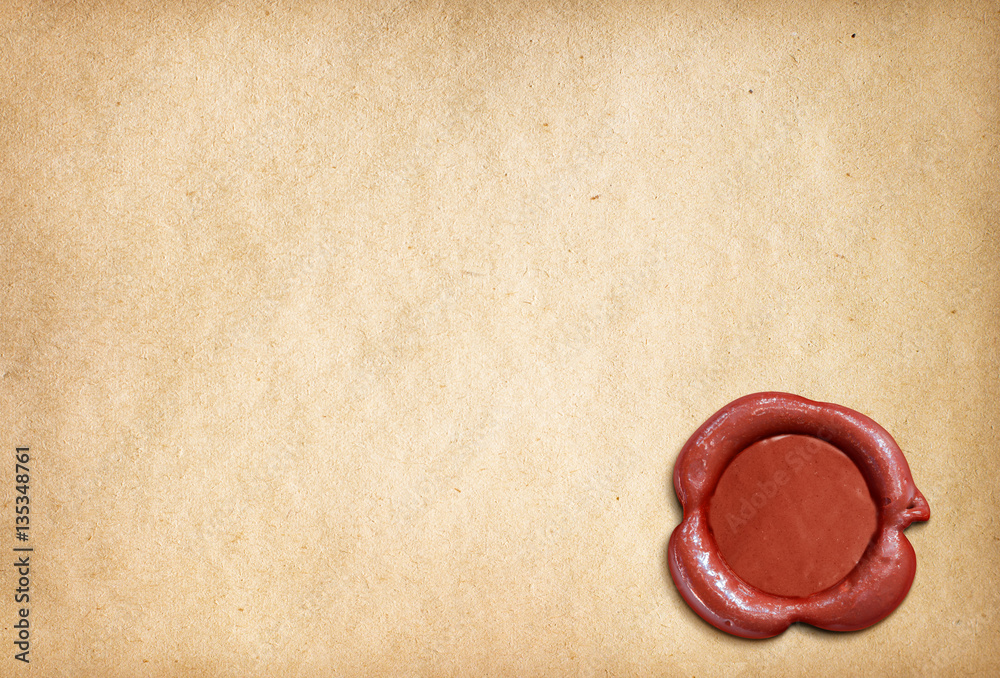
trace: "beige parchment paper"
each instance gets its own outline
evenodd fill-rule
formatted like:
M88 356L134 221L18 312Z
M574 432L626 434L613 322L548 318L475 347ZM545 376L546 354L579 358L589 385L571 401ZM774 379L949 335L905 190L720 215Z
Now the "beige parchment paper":
M12 2L0 9L0 553L0 675L135 676L987 675L998 670L998 306L998 28L997 2L550 2L167 2ZM770 642L736 640L704 624L678 597L665 567L666 540L681 516L669 478L679 448L702 421L735 397L761 390L783 390L861 410L896 436L932 509L932 521L907 531L920 560L914 587L897 612L868 631L840 635L797 626ZM15 450L30 446L31 664L15 660Z

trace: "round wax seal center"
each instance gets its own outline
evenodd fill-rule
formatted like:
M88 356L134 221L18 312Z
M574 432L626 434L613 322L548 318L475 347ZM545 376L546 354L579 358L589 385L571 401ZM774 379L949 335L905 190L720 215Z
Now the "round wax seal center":
M834 585L855 567L874 535L877 520L875 506L863 477L856 465L842 451L823 441L806 435L780 435L762 440L740 452L723 472L709 506L709 524L723 558L737 575L752 586L772 594L794 597L805 597Z

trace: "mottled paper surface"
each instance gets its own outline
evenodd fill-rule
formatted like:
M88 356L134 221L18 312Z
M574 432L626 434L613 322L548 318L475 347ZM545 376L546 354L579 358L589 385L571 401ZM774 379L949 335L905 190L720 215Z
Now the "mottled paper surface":
M15 545L15 447L31 447L31 666L15 660L15 568L0 573L0 674L16 676L641 675L987 675L1000 669L997 510L1000 288L998 228L998 4L968 1L934 2L599 3L595 2L12 3L2 10L0 89L0 548L9 562ZM776 389L855 408L882 423L903 447L933 519L906 531L920 563L912 591L894 615L864 633L834 634L797 626L770 642L736 640L704 624L680 599L665 568L666 540L682 516L669 481L676 453L701 421L738 395Z

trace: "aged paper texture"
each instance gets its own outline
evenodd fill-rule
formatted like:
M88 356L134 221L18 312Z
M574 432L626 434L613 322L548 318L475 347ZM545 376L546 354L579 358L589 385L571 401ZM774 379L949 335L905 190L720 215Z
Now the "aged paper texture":
M998 499L1000 276L998 138L1000 4L969 0L868 2L185 2L11 2L0 10L0 594L0 675L135 676L987 675L1000 670ZM762 390L782 390L859 409L895 435L932 510L931 522L907 530L920 561L912 592L895 614L866 631L839 635L799 626L763 643L729 637L704 624L680 599L665 568L666 539L682 516L669 481L676 453L699 424L732 398ZM19 577L12 548L30 545L29 666L18 660ZM30 495L29 539L16 540L17 496ZM30 448L28 492L17 490L15 448Z

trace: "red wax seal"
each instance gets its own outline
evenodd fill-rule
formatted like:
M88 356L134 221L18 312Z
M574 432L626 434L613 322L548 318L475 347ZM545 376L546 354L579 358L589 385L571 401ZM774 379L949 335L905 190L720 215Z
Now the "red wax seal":
M682 597L702 618L723 631L747 638L767 638L783 632L791 623L802 622L837 632L866 628L890 614L904 600L915 575L916 557L902 531L913 522L929 520L929 506L914 484L904 456L892 437L872 419L845 407L811 401L794 395L774 392L749 395L728 404L703 424L682 448L674 469L674 486L685 516L670 538L668 553L670 573Z

